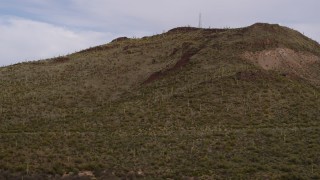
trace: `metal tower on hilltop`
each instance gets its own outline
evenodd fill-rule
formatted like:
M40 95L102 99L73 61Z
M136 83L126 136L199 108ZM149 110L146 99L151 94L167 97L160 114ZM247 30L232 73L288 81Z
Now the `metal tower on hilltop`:
M198 27L201 28L202 28L202 14L200 12L199 17L199 22Z

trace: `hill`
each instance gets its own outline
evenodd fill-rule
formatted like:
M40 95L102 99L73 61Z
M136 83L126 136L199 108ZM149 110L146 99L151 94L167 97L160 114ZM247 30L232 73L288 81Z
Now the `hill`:
M175 28L165 33L139 39L119 38L105 45L90 48L74 54L46 60L23 63L0 68L0 170L0 179L20 177L35 179L58 178L94 177L103 179L110 178L169 178L176 179L196 177L202 179L267 179L320 178L320 50L319 44L296 31L279 25L258 23L248 27L233 29L203 29L188 27Z

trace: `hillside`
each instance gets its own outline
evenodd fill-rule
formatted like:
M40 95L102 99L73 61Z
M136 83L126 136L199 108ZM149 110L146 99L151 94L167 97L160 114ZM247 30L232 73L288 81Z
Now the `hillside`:
M297 31L277 25L258 23L248 27L235 29L203 29L187 27L176 28L162 34L139 39L119 38L105 45L91 48L66 56L46 60L23 63L0 68L0 179L20 177L35 179L49 178L53 179L92 176L103 179L110 178L169 178L176 179L196 177L202 179L224 179L228 178L245 179L304 179L320 179L320 45Z

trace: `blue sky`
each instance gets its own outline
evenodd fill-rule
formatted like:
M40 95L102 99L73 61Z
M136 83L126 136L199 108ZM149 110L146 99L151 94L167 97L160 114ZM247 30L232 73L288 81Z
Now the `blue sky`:
M314 0L195 0L134 0L22 0L1 0L0 5L0 66L12 64L23 61L43 59L75 52L88 47L107 43L118 36L139 37L161 33L177 26L197 26L199 13L202 14L203 27L241 27L250 25L256 22L276 23L296 29L320 43L320 11L316 8L320 8L320 0Z

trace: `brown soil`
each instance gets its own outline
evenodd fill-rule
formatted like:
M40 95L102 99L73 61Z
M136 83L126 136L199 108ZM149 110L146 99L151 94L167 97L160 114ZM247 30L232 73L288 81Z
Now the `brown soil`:
M185 52L184 52L179 61L178 60L174 66L170 68L165 70L166 71L159 71L154 73L150 75L148 79L143 82L142 84L147 84L152 82L163 77L169 73L169 72L177 70L181 68L187 64L190 60L192 56L194 56L198 51L199 53L200 49L190 49ZM175 54L176 52L172 53Z
M276 48L278 49L259 51L261 52L245 52L242 56L243 58L265 70L274 70L280 72L283 76L290 77L298 77L313 81L316 79L313 74L310 73L310 68L316 64L320 64L320 57L314 55L314 54L307 52L297 52L293 50L286 48Z
M320 62L320 58L310 53L302 52L296 52L290 49L284 48L276 48L278 49L271 50L267 50L254 53L252 52L247 52L243 54L243 57L258 66L266 70L279 70L283 69L295 71L299 69L302 70L306 67L313 64L314 63Z
M163 72L159 71L160 72L156 72L152 74L151 74L147 80L143 82L143 84L147 84L152 82L160 78L161 78L161 77L166 75L167 71Z

